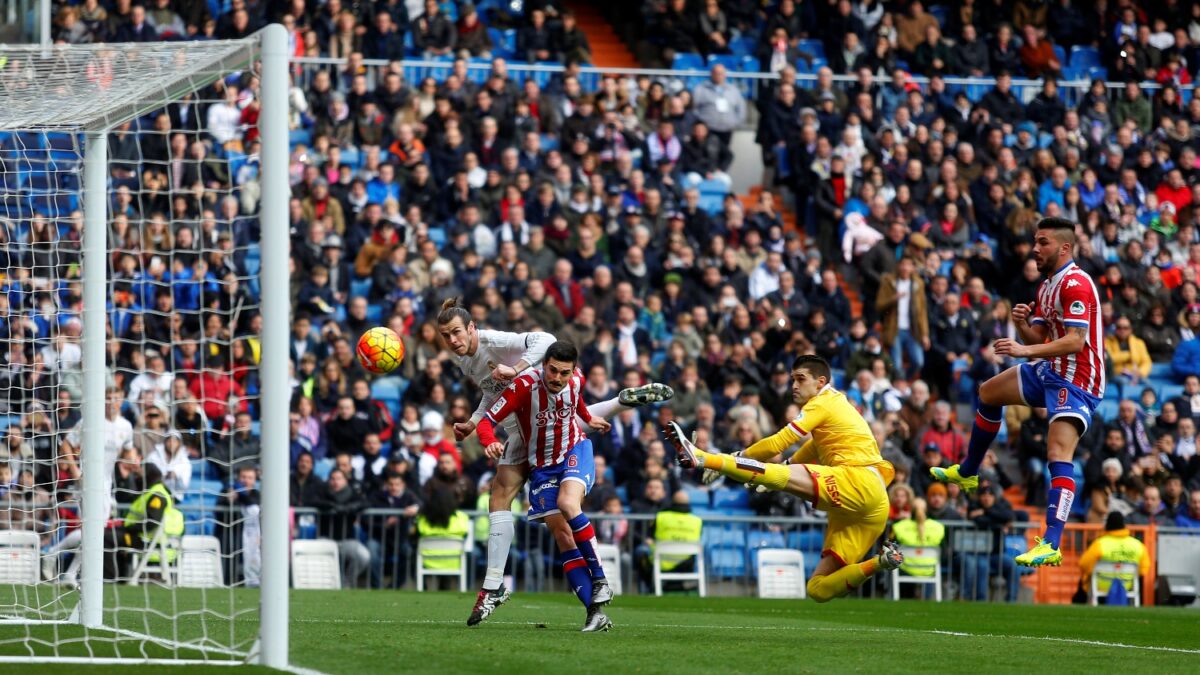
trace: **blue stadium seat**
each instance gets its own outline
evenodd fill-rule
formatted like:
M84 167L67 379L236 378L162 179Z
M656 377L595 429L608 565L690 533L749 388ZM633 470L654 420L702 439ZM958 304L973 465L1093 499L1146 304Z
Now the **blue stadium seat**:
M289 130L289 145L293 147L297 145L302 144L307 147L311 147L312 141L312 134L311 130L301 128L297 129Z
M492 52L494 56L501 57L508 59L513 56L515 44L512 46L507 42L503 30L488 27L487 32L493 45Z
M1088 78L1092 80L1097 80L1107 81L1108 77L1107 68L1100 66L1097 66L1088 68L1087 73Z
M1152 379L1161 378L1173 378L1174 374L1170 363L1154 363L1152 366L1149 377Z
M371 278L352 278L350 286L350 297L368 297L372 289L373 282Z
M1100 51L1096 47L1080 45L1077 45L1071 48L1070 57L1070 64L1074 67L1082 70L1096 66L1100 66L1102 63Z
M1052 48L1056 58L1060 64L1065 65L1067 62L1066 53L1063 47L1057 45L1053 45Z
M755 38L746 36L740 36L732 39L729 43L730 50L733 54L741 56L752 56L757 52L758 46L758 42Z
M674 55L671 70L706 70L704 59L700 54L692 53L678 53Z
M314 463L314 467L313 474L322 480L322 481L327 480L329 475L335 466L335 462L332 458L326 457Z
M1101 401L1096 411L1100 414L1103 419L1107 421L1115 419L1117 416L1119 406L1117 401L1109 399L1106 399Z
M818 39L801 39L797 46L797 50L802 53L806 53L816 57L824 58L826 54L824 43Z
M708 179L703 181L697 186L699 191L702 195L707 194L713 194L723 196L729 193L729 187L724 181L713 179Z
M724 196L717 194L701 194L699 203L699 207L711 215L719 213L723 210Z
M1177 384L1165 384L1158 390L1160 403L1182 396L1184 389L1183 385Z
M543 70L532 73L532 77L542 89L546 88L552 78L557 73ZM539 61L536 65L543 66L557 67L561 69L564 65L560 62L554 61Z
M707 573L713 576L728 578L743 577L746 573L746 549L742 547L735 547L731 548L717 548L705 549L708 560L707 567Z
M704 525L702 532L702 543L707 547L730 546L745 547L747 539L747 529L745 525L740 523L723 523L711 522Z
M693 508L698 507L710 507L711 493L707 488L688 486L682 488L689 498L689 502Z
M742 59L738 56L730 54L713 54L708 56L707 64L710 68L717 64L724 65L727 70L732 71L738 71L741 66Z
M746 508L749 504L749 492L746 488L731 488L715 490L712 494L712 502L713 508L721 510L736 508Z
M789 532L787 535L787 547L807 553L814 552L819 555L823 546L824 531L820 529L807 529L805 530Z
M371 383L371 391L372 397L387 405L392 414L394 419L400 419L401 401L409 385L408 381L398 376L390 376L377 379Z
M933 5L927 8L928 13L934 16L938 21L941 28L945 30L945 28L949 13L948 7L941 5Z
M759 59L750 55L746 55L741 58L739 68L740 71L750 73L757 72L761 72L762 68Z
M482 84L487 81L490 71L490 59L474 57L468 60L468 65L485 66L480 68L468 68L468 80L476 84Z

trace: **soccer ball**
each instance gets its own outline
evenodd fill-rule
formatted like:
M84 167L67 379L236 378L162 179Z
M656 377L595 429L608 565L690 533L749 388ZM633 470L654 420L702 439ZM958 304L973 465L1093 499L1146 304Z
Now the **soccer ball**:
M400 365L404 356L404 345L398 334L389 328L385 327L374 327L363 333L357 344L356 352L360 364L367 370L373 373L382 374L390 373Z

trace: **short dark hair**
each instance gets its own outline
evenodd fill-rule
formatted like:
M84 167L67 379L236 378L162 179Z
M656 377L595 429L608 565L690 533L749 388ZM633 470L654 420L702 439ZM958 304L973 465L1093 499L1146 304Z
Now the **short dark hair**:
M800 355L795 358L792 365L792 371L801 370L806 370L814 376L818 378L823 377L831 383L832 377L831 369L827 361L821 357L816 355Z
M1040 220L1035 228L1038 230L1046 229L1054 231L1061 242L1066 243L1074 244L1076 240L1076 224L1066 218L1056 217L1048 217Z
M546 350L543 361L547 361L552 359L556 361L571 363L577 363L579 355L578 351L574 344L568 341L559 340L555 342Z

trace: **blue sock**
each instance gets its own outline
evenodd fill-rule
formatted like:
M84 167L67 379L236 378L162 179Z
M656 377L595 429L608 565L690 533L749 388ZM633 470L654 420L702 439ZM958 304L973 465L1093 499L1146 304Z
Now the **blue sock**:
M1048 464L1051 478L1046 515L1047 525L1043 540L1049 543L1057 550L1060 546L1061 537L1065 524L1069 518L1075 493L1074 468L1072 463L1055 461Z
M981 463L996 437L999 431L1003 414L1003 407L980 403L976 415L968 446L967 456L961 463L959 467L959 474L965 476L971 476L977 474Z
M595 550L596 539L593 527L585 514L581 513L567 522L573 531L574 540L588 566L593 580L605 578L603 568Z
M590 606L592 594L592 579L586 563L578 549L571 549L560 554L560 560L569 585L573 593L578 597L585 607Z

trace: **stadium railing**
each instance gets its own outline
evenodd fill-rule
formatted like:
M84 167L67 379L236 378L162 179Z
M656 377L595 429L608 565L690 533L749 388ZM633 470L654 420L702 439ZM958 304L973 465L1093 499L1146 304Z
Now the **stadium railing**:
M1068 602L1079 576L1073 562L1101 531L1100 526L1070 523L1063 541L1069 559L1056 578L1010 564L1013 557L1024 550L1040 530L1040 523L1012 523L998 545L991 531L978 529L970 521L943 521L947 532L941 545L944 598L1007 601L1015 596L1017 602ZM694 511L703 521L702 535L709 595L752 596L757 592L757 551L766 548L785 548L802 552L807 579L820 561L826 519L817 517L767 517L716 513L702 507ZM415 535L410 532L415 519L405 519L401 510L369 508L360 513L355 535L372 553L371 567L357 585L373 588L414 588ZM653 593L648 540L653 538L656 517L651 514L589 514L601 542L618 546L625 595ZM555 545L546 528L517 514L517 536L512 549L509 570L517 588L525 592L562 592L566 588L557 565ZM1144 604L1153 604L1156 576L1189 577L1194 584L1200 577L1200 532L1189 528L1133 526L1134 533L1146 542L1156 565L1145 585ZM188 534L215 535L225 550L241 548L241 508L221 507L214 499L182 501ZM293 507L293 538L302 540L318 538L319 509ZM473 587L482 575L486 560L486 537L473 536L474 550L469 552L468 585ZM890 598L890 575L879 575L857 591L857 597ZM239 556L222 556L225 580L236 585L244 584ZM487 512L466 511L474 530L487 531ZM977 575L986 562L988 578L979 597L974 591L981 586ZM609 535L620 521L625 522L624 535L615 542ZM1196 547L1177 545L1195 539ZM1064 588L1046 589L1047 583Z
M826 520L815 517L765 517L702 512L702 542L706 557L708 592L713 595L748 596L756 594L757 552L765 548L783 548L802 551L807 579L820 560ZM1020 589L1021 577L1031 573L1003 563L1026 547L1027 535L1039 526L1028 523L1013 523L1002 539L1003 550L997 550L991 532L978 530L968 521L945 522L947 533L942 545L942 565L948 599L963 597L965 586L975 580L974 572L980 567L978 556L988 557L989 578L985 585L986 597L1006 601L1010 588ZM412 519L405 520L401 511L389 509L366 509L359 516L358 538L373 552L370 576L359 581L373 588L395 588L402 585L412 589L415 537L406 531ZM652 594L649 539L653 538L656 516L648 514L589 514L602 543L614 543L619 549L625 593ZM509 562L516 587L524 591L562 591L566 588L557 566L555 545L547 529L518 515L517 535ZM186 504L180 507L188 514L189 532L213 534L223 541L236 535L238 515L220 513L226 510L214 505ZM316 539L320 511L310 508L293 508L295 539ZM470 553L469 586L474 586L482 574L486 556L486 537L475 537L475 549ZM881 575L858 590L859 597L890 598L888 576ZM467 510L474 527L487 528L487 513ZM615 542L608 534L620 520L626 523L625 535ZM237 570L227 570L227 578L238 580ZM405 565L404 575L397 574L396 565ZM401 523L389 523L391 517L401 517Z
M598 90L600 79L606 75L631 76L645 76L684 88L692 88L710 77L707 69L679 69L614 68L585 65L580 70L580 84L585 92ZM425 77L443 78L452 71L453 59L447 58L435 60L406 59L401 62L405 79L410 86L415 86ZM530 63L508 60L507 65L509 76L520 84L531 77L544 86L556 74L564 71L564 65L557 63ZM306 87L317 70L341 71L346 65L346 59L319 57L294 57L292 61L300 85ZM944 80L950 92L965 90L972 101L977 101L995 85L995 77L954 77L946 76ZM778 75L766 72L745 72L729 70L727 76L730 82L736 83L748 98L755 99L763 83L778 79ZM1092 80L1087 77L1058 80L1060 97L1066 105L1074 107L1091 86ZM1012 78L1012 89L1022 102L1030 102L1042 89L1042 79ZM363 59L368 85L372 89L377 85L379 73L390 65L389 61L378 59ZM469 76L475 82L483 82L491 66L488 61L471 59L467 64ZM818 76L814 73L799 72L796 77L802 88L814 87ZM833 82L846 89L857 82L856 75L833 75ZM1125 82L1105 81L1110 97L1118 97L1125 86ZM1147 81L1140 83L1145 95L1149 97L1164 86L1156 82ZM1195 87L1194 83L1180 88L1184 102L1189 101ZM927 91L929 77L914 75L910 79ZM748 127L752 122L753 114L745 121ZM881 85L887 82L875 79Z

